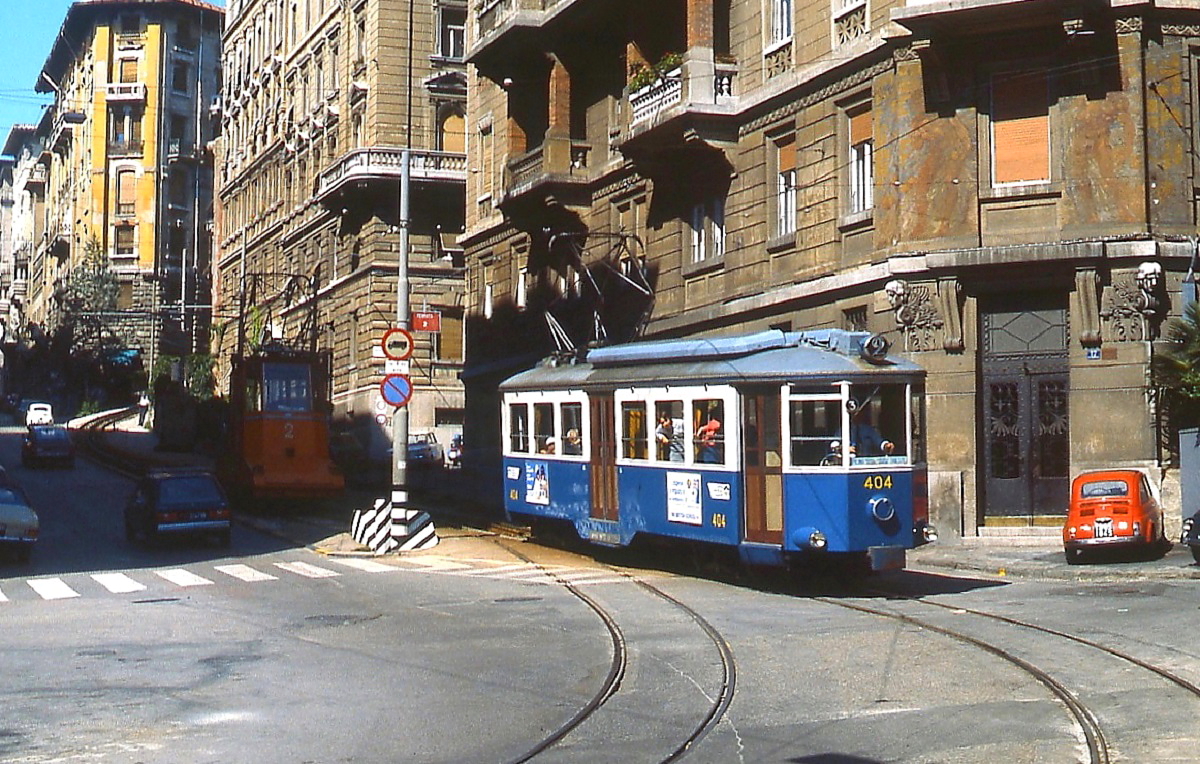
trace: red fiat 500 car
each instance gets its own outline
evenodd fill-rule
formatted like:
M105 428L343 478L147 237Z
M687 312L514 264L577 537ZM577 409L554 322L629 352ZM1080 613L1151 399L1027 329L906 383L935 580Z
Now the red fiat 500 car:
M1066 560L1073 564L1079 563L1087 552L1103 548L1126 546L1160 547L1165 544L1163 511L1152 491L1145 475L1136 469L1088 471L1073 479L1070 505L1063 531L1063 538Z

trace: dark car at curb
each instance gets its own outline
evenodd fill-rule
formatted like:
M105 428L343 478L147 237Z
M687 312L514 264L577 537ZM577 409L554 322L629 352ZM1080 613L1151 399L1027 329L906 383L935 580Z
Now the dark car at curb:
M51 465L58 465L66 467L73 467L75 462L75 447L67 428L60 425L36 425L30 427L22 437L21 466L32 467Z
M1198 511L1183 521L1181 537L1180 540L1181 544L1188 546L1195 561L1200 565L1200 509Z
M125 507L124 520L126 539L131 542L150 542L170 537L188 537L213 536L222 547L230 545L232 529L232 509L227 497L214 475L206 471L175 471L154 471L140 478Z

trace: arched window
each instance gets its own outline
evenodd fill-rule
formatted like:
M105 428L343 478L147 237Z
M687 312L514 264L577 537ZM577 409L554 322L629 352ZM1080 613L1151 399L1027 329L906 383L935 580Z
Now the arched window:
M438 141L440 150L448 152L465 153L465 120L458 106L443 112L438 131Z

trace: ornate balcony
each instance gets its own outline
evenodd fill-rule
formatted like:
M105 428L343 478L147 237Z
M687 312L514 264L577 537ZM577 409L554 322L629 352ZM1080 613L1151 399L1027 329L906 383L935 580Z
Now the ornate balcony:
M636 161L673 148L680 148L697 141L702 144L731 142L736 140L738 102L737 91L737 64L729 61L714 61L710 58L685 58L681 66L664 73L652 82L627 93L629 121L618 140L618 145L623 153Z
M324 204L356 187L380 182L397 183L401 178L403 149L391 147L373 147L352 150L327 167L319 176L316 198ZM409 180L416 184L466 185L466 156L461 153L410 149Z
M141 103L145 102L147 95L147 86L143 83L108 83L106 86L106 98L108 102L122 102Z

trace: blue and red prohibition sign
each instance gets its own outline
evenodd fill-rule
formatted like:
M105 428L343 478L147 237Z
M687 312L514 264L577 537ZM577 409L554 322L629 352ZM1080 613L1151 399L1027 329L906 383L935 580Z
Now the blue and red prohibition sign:
M380 394L385 403L397 408L405 406L411 398L413 391L412 384L408 376L401 374L392 374L384 377L380 385Z

